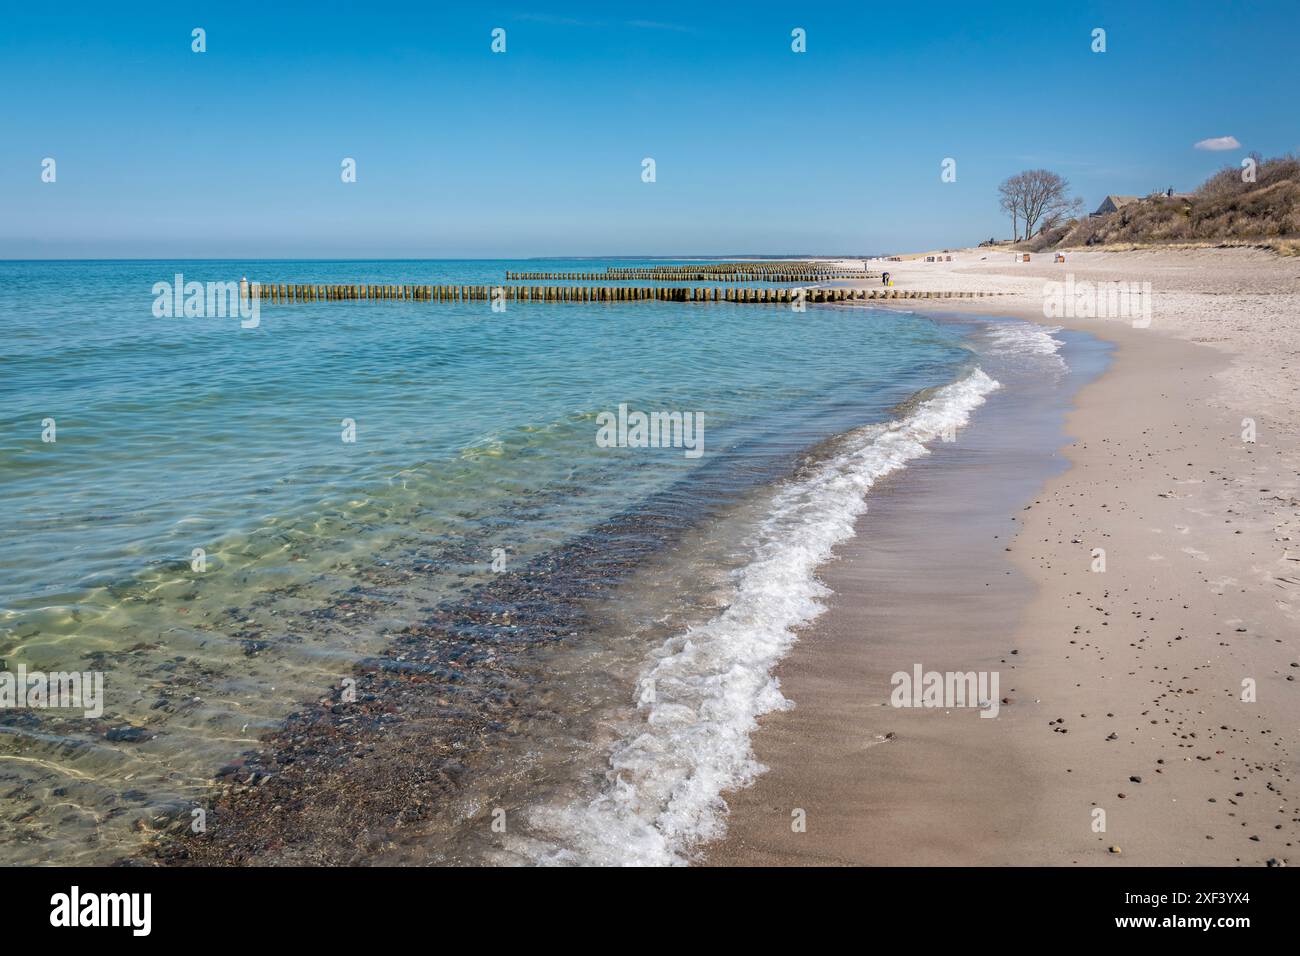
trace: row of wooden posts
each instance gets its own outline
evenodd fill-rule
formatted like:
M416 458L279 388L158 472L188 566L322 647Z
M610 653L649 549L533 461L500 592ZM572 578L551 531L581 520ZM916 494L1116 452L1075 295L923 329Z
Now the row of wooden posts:
M766 278L775 281L797 281L820 277L861 277L866 274L863 270L848 270L834 263L797 260L694 263L672 265L666 264L632 267L608 267L602 272L506 272L507 279L530 280L570 279L588 281L603 279L667 279L708 278L713 279ZM775 280L776 276L793 278Z
M715 273L703 271L689 272L661 272L653 270L611 270L603 273L563 272L558 273L526 272L505 272L506 281L522 281L553 280L589 282L605 280L646 279L664 281L718 281L722 282L741 281L804 282L837 279L879 278L880 274L860 271L793 272L788 273L766 271L723 273Z
M777 273L810 275L828 272L841 271L843 267L826 261L788 260L766 261L697 262L673 265L660 263L646 266L624 267L615 266L606 268L606 274L610 276L643 277L652 273L661 274L682 274L702 272L712 275L723 275L736 273L763 274Z
M806 278L837 275L847 273L851 276L862 276L864 269L846 269L840 265L829 263L801 263L797 261L785 261L785 263L691 263L684 265L630 265L624 268L614 264L603 273L609 278L655 278L661 276L707 276L718 278L729 276L799 276Z
M490 301L577 302L671 301L676 302L724 302L770 304L786 304L799 301L799 290L790 288L589 286L386 285L250 284L241 281L241 295L255 295L262 303L288 303L355 300L392 300L446 302ZM803 302L824 303L875 299L966 298L993 294L981 292L929 292L917 290L825 288L803 289Z

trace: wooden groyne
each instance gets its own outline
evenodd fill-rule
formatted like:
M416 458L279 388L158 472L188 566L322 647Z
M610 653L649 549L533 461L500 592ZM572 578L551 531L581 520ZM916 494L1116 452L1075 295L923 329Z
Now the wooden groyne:
M791 272L733 272L719 274L703 271L679 272L639 270L610 270L592 273L576 272L505 272L506 281L563 281L586 282L634 280L675 281L753 282L758 281L781 282L812 282L836 279L857 279L880 278L880 274L861 271Z
M849 269L828 263L797 260L778 261L721 262L629 267L608 267L602 272L561 271L557 272L528 272L506 271L506 279L512 281L604 281L643 280L670 281L746 281L813 282L831 279L850 279L879 278L879 274L860 269Z
M631 267L609 266L600 274L610 276L618 275L646 277L651 274L668 274L677 275L701 273L717 276L741 273L752 274L766 274L775 273L813 275L826 272L844 271L844 266L826 261L788 260L694 262L674 265L666 263Z
M757 275L770 275L775 274L813 276L846 271L843 266L823 261L791 260L769 260L765 261L696 262L677 265L661 264L631 267L607 267L605 274L612 277L637 278L647 278L659 275L683 275L701 273L713 276L723 276L740 274ZM856 270L856 274L862 274L862 270Z
M699 287L631 286L548 286L319 284L251 283L243 294L256 296L260 302L273 304L333 301L408 301L441 302L505 301L516 302L630 302L634 301L713 302L756 304L791 304L799 301L814 304L882 299L968 298L999 294L980 292L935 292L895 289Z

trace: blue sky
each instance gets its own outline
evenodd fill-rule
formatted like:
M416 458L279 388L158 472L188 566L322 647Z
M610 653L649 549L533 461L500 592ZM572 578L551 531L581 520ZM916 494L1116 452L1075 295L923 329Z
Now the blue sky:
M1292 100L1300 2L1273 3L689 4L350 4L10 4L0 36L0 257L455 257L880 252L965 244L1009 231L995 204L997 182L1021 169L1044 166L1066 175L1090 209L1107 194L1189 187L1252 150L1267 156L1300 149L1300 114ZM1243 148L1216 152L1194 149L1196 141L1233 135ZM357 160L357 183L340 182L342 158ZM791 52L791 29L806 29L807 53ZM491 30L506 29L506 54L491 53ZM194 27L207 30L207 53L191 52ZM642 158L655 158L657 182L641 182ZM57 161L57 182L41 182L43 158ZM956 159L957 182L941 182L941 162ZM1095 27L1106 29L1106 53L1090 51Z

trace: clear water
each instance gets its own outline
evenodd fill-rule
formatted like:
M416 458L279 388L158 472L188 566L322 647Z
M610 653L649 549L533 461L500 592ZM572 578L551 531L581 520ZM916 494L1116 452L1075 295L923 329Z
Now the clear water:
M394 636L441 608L453 617L507 573L564 565L572 577L606 576L608 588L569 583L590 611L574 628L550 628L530 668L560 667L582 695L524 684L519 705L558 708L624 700L629 662L653 651L658 638L628 625L628 614L703 619L716 612L711 573L741 568L763 545L727 533L724 559L699 541L700 531L725 519L758 528L775 489L828 441L890 418L896 404L965 376L973 360L962 329L909 314L865 309L678 303L514 304L495 314L488 303L360 302L264 306L256 329L227 318L154 318L152 285L181 273L197 281L435 283L496 284L508 269L594 271L635 261L130 262L0 263L0 652L8 669L104 671L108 690L102 718L55 710L0 710L0 840L6 862L105 862L137 848L165 819L203 798L216 770L276 731L288 713L332 695L359 659L385 653ZM608 448L597 445L597 416L624 403L634 410L701 413L705 453L694 459L678 448ZM617 570L552 557L577 541L619 557ZM678 585L669 598L643 582L649 570ZM563 790L564 774L553 768L536 775ZM344 418L356 422L356 442L342 441ZM57 441L41 440L45 419L55 419ZM206 571L192 569L194 548L206 552Z

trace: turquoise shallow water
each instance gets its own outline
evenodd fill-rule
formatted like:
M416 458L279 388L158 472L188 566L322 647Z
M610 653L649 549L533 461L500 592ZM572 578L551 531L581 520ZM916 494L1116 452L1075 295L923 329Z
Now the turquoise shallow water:
M0 265L0 335L6 343L0 385L0 488L10 513L0 561L0 604L12 612L76 599L87 589L125 583L144 568L186 560L194 547L215 548L225 536L267 526L307 526L332 513L375 531L410 531L402 506L422 508L425 533L458 535L540 492L584 494L588 522L701 464L677 454L612 454L594 443L595 415L626 402L632 409L697 411L705 414L707 450L713 454L792 426L798 434L826 432L887 407L918 388L945 382L964 355L953 333L911 316L873 324L855 313L705 305L518 305L494 315L486 304L370 303L267 306L256 330L227 319L154 319L150 286L179 272L204 282L250 275L264 280L498 282L508 263L69 263ZM42 420L56 419L57 442L41 442ZM344 418L357 421L358 441L341 441ZM528 268L573 268L572 263L538 263ZM569 522L585 519L559 502Z
M911 315L851 309L668 303L522 304L494 314L487 303L322 303L264 307L256 329L229 318L154 318L152 285L181 273L197 281L499 283L506 271L598 270L642 262L585 260L392 262L0 262L0 655L9 667L106 671L106 714L96 722L54 712L0 713L0 787L18 795L0 808L32 860L77 847L91 859L115 847L112 821L186 795L298 703L322 693L357 657L377 651L389 633L493 574L492 560L515 567L646 504L690 523L704 489L713 508L787 474L802 454L830 436L888 417L891 407L917 392L953 381L971 361L960 330ZM702 414L705 453L695 459L674 448L605 448L596 444L597 416L625 403L633 410ZM149 729L143 745L111 732L124 726ZM45 419L56 421L57 441L41 441ZM356 422L356 442L342 441L343 419ZM190 565L195 548L206 552L206 570Z

